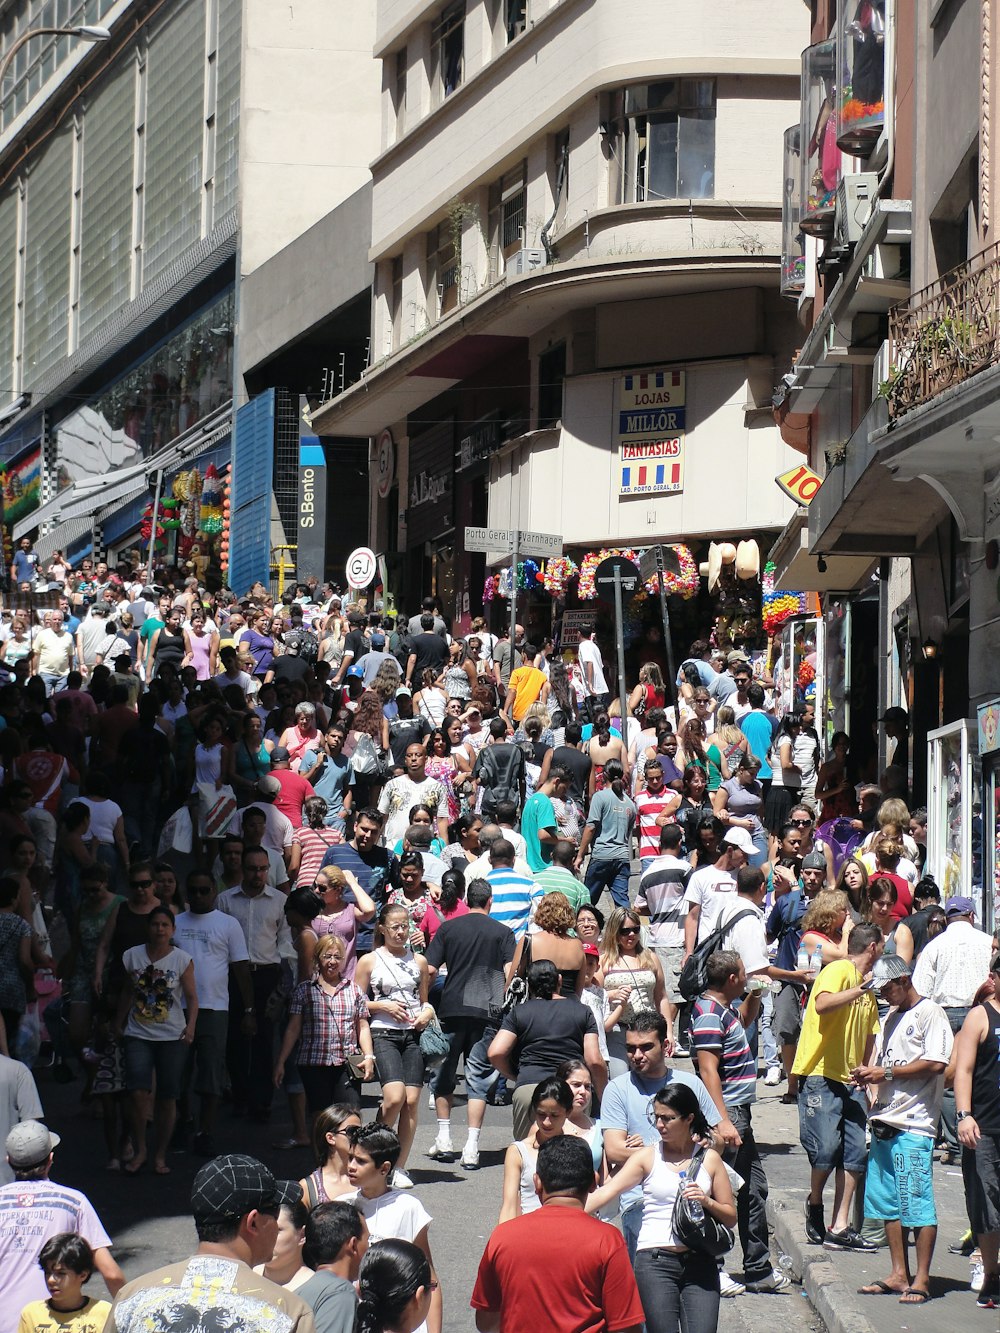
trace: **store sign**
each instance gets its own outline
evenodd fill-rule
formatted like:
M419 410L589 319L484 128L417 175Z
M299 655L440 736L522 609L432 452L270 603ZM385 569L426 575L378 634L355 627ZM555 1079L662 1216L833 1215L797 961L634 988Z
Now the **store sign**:
M307 399L301 395L299 425L299 479L296 547L296 578L303 583L311 574L323 582L325 577L327 473L324 450L313 430Z
M560 648L577 647L583 637L593 631L595 620L595 611L567 611L563 613L560 641Z
M406 517L408 546L438 538L453 525L455 446L454 420L446 420L410 440Z
M619 496L677 493L683 490L683 472L686 426L686 372L674 370L654 370L626 374L616 381L613 436L619 457Z
M498 417L493 417L474 424L459 443L456 471L461 471L489 458L500 446L500 422Z
M798 505L808 507L822 484L822 478L805 465L800 465L774 479L781 490Z
M395 447L392 432L388 429L384 429L379 436L376 445L376 465L377 487L379 497L385 500L388 496L395 478Z

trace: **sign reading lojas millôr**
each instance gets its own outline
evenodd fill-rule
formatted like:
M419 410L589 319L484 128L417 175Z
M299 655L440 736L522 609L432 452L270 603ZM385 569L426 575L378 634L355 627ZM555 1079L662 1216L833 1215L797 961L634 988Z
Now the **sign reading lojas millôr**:
M619 495L624 496L679 492L683 490L686 413L685 401L686 375L684 371L663 369L627 373L616 381L613 429L613 436L619 455Z

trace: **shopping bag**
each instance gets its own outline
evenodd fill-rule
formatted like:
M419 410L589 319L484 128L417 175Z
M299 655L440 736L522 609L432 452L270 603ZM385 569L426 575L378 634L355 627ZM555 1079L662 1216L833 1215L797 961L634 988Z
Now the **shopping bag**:
M187 805L183 805L172 814L163 827L158 846L158 856L162 857L171 850L183 853L192 852L193 830L190 812Z
M202 836L207 839L222 838L228 830L228 826L237 807L235 795L231 787L224 785L220 789L209 783L198 783L198 789Z

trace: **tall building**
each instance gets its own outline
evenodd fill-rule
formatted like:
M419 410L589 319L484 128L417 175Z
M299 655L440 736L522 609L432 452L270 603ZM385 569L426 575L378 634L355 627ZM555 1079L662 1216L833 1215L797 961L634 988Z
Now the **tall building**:
M321 435L372 439L369 543L385 557L390 592L407 604L433 590L460 626L483 609L485 578L503 555L464 550L465 525L557 533L571 557L602 548L684 543L702 560L709 542L757 538L766 549L792 509L773 479L799 460L770 416L773 385L796 345L795 312L779 297L782 173L771 147L799 106L799 52L809 33L800 4L722 3L711 15L641 0L624 9L610 0L478 0L413 5L381 0L374 47L382 69L381 148L372 165L371 257L375 266L371 348L364 375L312 414ZM682 624L681 635L701 627L712 608L702 602ZM531 618L543 629L549 608L531 603Z
M373 6L355 5L349 30L330 24L328 6L314 0L279 9L262 0L8 0L0 6L0 61L24 34L41 27L102 24L108 39L91 43L74 36L33 35L15 53L0 96L0 460L3 464L5 521L15 536L33 532L42 557L60 548L73 560L95 550L114 558L149 545L142 535L143 516L159 495L164 559L219 570L221 532L201 528L198 497L210 464L222 475L232 455L234 384L239 383L239 284L365 185L378 131L378 90L370 55ZM261 472L245 469L246 482L296 486L299 456L276 457L275 434L259 452ZM298 422L298 398L289 393L287 412Z

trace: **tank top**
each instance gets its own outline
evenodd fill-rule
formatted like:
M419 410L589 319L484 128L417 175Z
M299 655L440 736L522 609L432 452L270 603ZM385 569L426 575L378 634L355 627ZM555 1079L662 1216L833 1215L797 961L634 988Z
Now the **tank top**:
M661 1154L657 1152L654 1158L653 1168L642 1184L643 1202L642 1221L637 1244L638 1251L662 1248L683 1248L673 1229L673 1212L680 1180L679 1172L664 1161ZM707 1169L701 1165L694 1180L706 1194L710 1194L712 1181Z
M457 698L465 700L470 697L471 688L468 676L464 669L459 666L448 667L444 674L444 682L449 698Z
M189 630L188 637L191 649L192 662L199 680L208 680L210 674L209 663L211 643L211 637L206 632L200 636Z
M122 959L126 950L147 943L149 938L148 923L149 913L140 914L133 911L127 901L122 901L117 914L108 955L108 976L115 979L120 986L125 974Z
M369 988L372 999L379 1002L390 1002L402 1004L411 1016L410 1021L401 1021L383 1014L371 1015L370 1022L371 1028L406 1032L412 1028L412 1020L420 1010L419 989L419 969L411 950L402 957L387 956L385 948L381 947L375 950Z
M987 1002L982 1005L987 1017L987 1033L977 1050L972 1080L972 1112L983 1136L1000 1136L1000 1010L995 1003Z
M540 1208L541 1204L534 1187L533 1179L537 1164L538 1150L531 1147L528 1139L514 1143L522 1162L519 1188L521 1209L522 1216Z
M655 973L647 968L631 967L627 964L620 963L605 969L604 982L605 990L613 990L626 985L631 988L622 1013L621 1022L630 1022L641 1012L655 1012L654 996L656 981Z
M185 652L184 636L182 630L173 635L164 625L159 631L155 655L155 665L156 675L160 672L165 662L179 668Z

